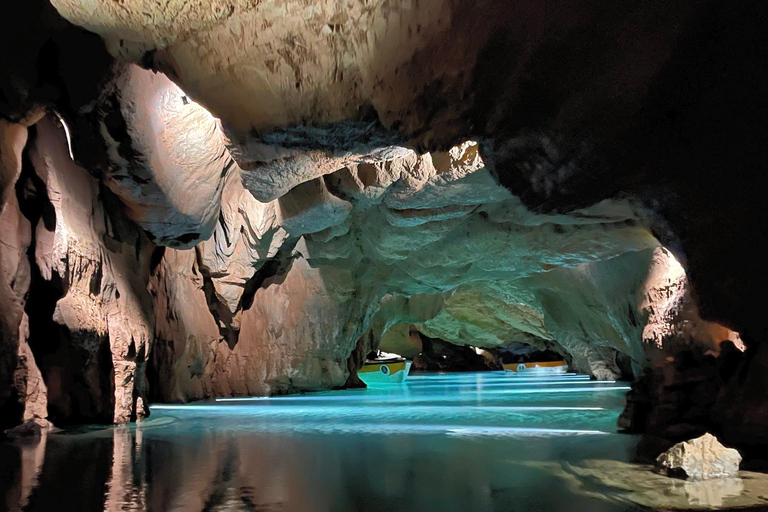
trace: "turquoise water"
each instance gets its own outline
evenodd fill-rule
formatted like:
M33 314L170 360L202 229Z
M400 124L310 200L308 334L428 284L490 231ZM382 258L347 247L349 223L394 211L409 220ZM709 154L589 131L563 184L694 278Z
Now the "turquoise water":
M480 511L638 510L627 504L585 494L552 473L551 464L561 469L583 460L628 460L637 438L616 433L616 423L628 387L625 383L589 381L585 376L572 375L544 378L529 378L498 372L469 374L414 375L404 385L270 398L228 399L184 405L153 405L151 418L140 425L48 436L43 444L18 450L17 484L5 487L8 509L22 505L28 510L48 510L63 502L77 510L155 510L196 511L211 510L340 512L349 511ZM11 448L5 446L6 472L14 473Z

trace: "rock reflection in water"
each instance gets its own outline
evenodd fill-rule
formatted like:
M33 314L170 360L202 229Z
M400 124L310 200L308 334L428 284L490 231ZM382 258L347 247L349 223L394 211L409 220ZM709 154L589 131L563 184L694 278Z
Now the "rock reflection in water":
M45 456L47 436L44 436L40 439L24 440L15 446L0 446L0 491L5 490L5 499L0 502L0 506L4 503L7 510L21 510L27 506L31 493L37 487Z
M435 436L394 437L384 442L372 438L344 441L342 436L327 440L286 436L240 436L210 432L196 438L166 440L154 436L140 428L120 427L101 432L77 435L51 435L33 447L21 446L20 477L6 493L7 510L151 511L222 511L241 510L313 512L359 510L473 510L481 512L499 510L497 502L539 503L568 511L569 492L537 471L526 471L526 475L511 473L503 461L495 461L492 445L464 439L455 440L445 453L445 440ZM544 454L557 457L564 449L553 444ZM589 510L619 510L607 505ZM39 480L36 474L46 453Z
M141 453L143 433L141 428L134 431L124 426L113 428L113 444L112 465L106 491L105 510L146 510L146 494L147 490L145 458Z
M613 460L586 460L577 463L533 461L522 463L527 467L539 469L568 482L571 488L576 492L620 503L632 503L655 509L675 510L762 507L768 506L768 474L740 471L741 478L723 478L699 481L690 481L668 477L655 473L651 465L635 464Z
M686 482L684 487L688 500L689 504L705 507L722 507L726 498L735 498L740 496L744 490L743 480L740 478L722 478L711 480Z
M623 402L625 387L614 383L586 382L576 375L542 383L498 374L422 377L394 390L350 390L280 398L158 407L149 420L136 425L48 435L37 442L0 443L0 510L22 511L242 511L325 512L373 511L424 512L559 511L622 512L665 506L715 506L719 499L727 506L758 503L766 479L742 473L743 491L737 481L697 485L656 475L647 468L627 463L637 438L615 433L615 423Z

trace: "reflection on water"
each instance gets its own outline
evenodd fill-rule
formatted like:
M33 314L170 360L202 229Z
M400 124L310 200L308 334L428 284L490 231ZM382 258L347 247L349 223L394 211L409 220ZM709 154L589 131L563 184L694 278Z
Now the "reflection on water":
M741 495L744 490L744 485L742 479L738 478L724 478L714 480L685 482L684 486L688 502L694 505L707 506L723 506L724 502L727 498Z
M542 381L498 373L416 376L406 386L330 392L266 399L232 400L176 406L153 406L151 419L140 424L86 432L53 434L32 445L0 443L0 505L12 510L293 511L546 511L569 510L611 511L640 510L626 497L607 491L595 475L579 475L578 469L597 459L618 464L628 460L636 438L615 433L615 421L621 409L626 386L611 382L595 383L578 376L563 376ZM684 488L699 500L704 491Z

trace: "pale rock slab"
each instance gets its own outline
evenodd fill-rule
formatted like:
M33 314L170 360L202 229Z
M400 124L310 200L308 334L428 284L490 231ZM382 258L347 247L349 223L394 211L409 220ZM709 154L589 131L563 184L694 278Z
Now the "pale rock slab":
M707 433L698 438L676 444L657 458L656 465L657 470L670 476L695 480L703 480L715 478L732 477L737 476L742 458L737 450L725 447L712 435Z

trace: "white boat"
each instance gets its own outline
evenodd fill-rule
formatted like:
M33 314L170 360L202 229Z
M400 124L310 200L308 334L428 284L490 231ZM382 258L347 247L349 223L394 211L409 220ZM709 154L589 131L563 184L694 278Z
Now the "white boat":
M549 375L554 375L567 373L568 369L568 364L564 361L548 361L546 362L507 363L503 365L505 371L520 374Z
M402 384L406 379L412 363L404 358L395 354L380 353L375 359L367 359L362 368L358 371L358 375L363 382L367 385L390 384Z

